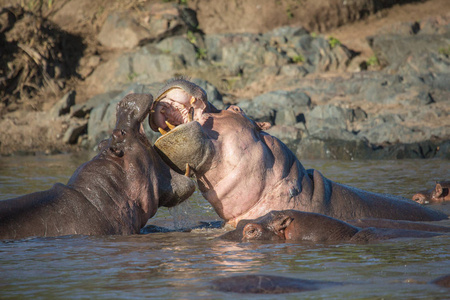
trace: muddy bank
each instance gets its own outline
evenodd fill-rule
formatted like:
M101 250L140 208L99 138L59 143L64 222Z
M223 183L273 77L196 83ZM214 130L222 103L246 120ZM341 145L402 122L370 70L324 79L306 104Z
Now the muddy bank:
M188 76L207 90L210 101L220 108L236 103L255 119L269 122L274 126L268 131L283 140L300 158L450 158L450 86L450 26L449 3L441 0L421 1L396 1L402 5L393 5L393 1L352 1L343 6L337 1L274 1L262 6L254 1L213 4L206 1L187 1L188 5L164 1L132 1L126 5L117 1L55 1L53 8L43 5L39 10L22 7L22 11L4 4L1 15L0 41L11 49L6 56L2 52L1 81L3 85L0 118L0 154L71 151L94 147L114 126L115 104L128 92L156 92L165 80L175 76ZM409 22L402 14L398 23L389 11L408 10ZM28 28L26 39L17 33L19 28ZM154 140L158 135L147 128L148 135ZM46 34L59 33L45 38Z

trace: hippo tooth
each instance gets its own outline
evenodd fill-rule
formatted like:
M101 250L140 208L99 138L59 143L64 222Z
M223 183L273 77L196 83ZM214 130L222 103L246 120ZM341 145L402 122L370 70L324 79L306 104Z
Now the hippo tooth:
M190 107L188 115L188 122L189 122L193 121L194 115L194 108L192 107Z
M159 127L158 128L159 132L163 135L168 134L166 133L168 132L163 129Z
M188 163L186 163L186 169L185 176L189 177L190 175L190 167Z
M170 122L166 120L165 122L167 126L168 126L171 131L173 129L177 126L170 124L172 123L168 123Z
M196 102L197 99L195 97L191 97L190 102L191 106L192 105Z

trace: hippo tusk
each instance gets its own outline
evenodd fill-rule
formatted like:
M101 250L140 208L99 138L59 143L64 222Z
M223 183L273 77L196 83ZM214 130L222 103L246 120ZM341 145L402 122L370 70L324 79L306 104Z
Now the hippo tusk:
M186 163L186 169L185 176L189 177L190 175L190 167L188 163Z
M194 97L191 97L190 102L191 106L192 105L198 100Z
M174 129L176 126L172 124L168 121L166 120L165 122L167 126L168 126L170 130Z
M189 109L188 116L188 122L189 122L193 121L194 115L194 107L190 107Z
M159 127L158 128L159 132L163 135L168 134L166 133L168 132L163 129Z

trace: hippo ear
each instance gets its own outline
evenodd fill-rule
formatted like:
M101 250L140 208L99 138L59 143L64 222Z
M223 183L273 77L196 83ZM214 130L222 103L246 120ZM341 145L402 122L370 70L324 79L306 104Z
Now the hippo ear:
M278 236L284 237L284 232L286 228L290 225L293 220L293 218L289 216L284 216L281 218L277 218L279 219L274 220L273 224L273 228L275 232Z
M440 183L436 183L434 192L434 196L437 197L441 197L443 193L443 189Z
M267 129L271 128L271 124L268 122L256 122L256 123L260 130L269 130Z

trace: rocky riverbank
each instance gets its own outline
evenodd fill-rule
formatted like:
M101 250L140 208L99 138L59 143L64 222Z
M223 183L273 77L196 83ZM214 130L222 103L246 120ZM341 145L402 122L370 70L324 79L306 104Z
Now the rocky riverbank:
M110 133L115 121L115 104L128 92L156 92L168 78L179 76L188 76L207 91L209 100L219 108L236 103L253 119L270 122L273 126L268 132L280 138L301 158L373 159L450 157L450 3L439 0L431 0L389 8L393 1L350 1L351 5L342 6L335 0L330 8L325 1L316 1L319 9L309 1L302 5L295 1L272 1L265 7L257 1L236 1L235 6L217 7L206 1L188 1L187 5L168 1L140 1L113 10L115 3L100 12L101 5L91 9L90 19L81 13L92 24L79 32L67 24L80 22L75 15L85 1L60 3L44 17L31 11L5 8L0 13L2 43L12 48L13 44L21 46L6 56L1 69L0 78L4 88L0 110L0 154L70 151L93 147ZM391 9L410 9L423 12L427 9L431 12L425 17L396 23L393 17L385 20L386 26L377 26L360 38L360 46L352 39L340 40L329 31L343 24L354 24L354 31L364 22L383 20ZM26 65L17 56L22 53L39 67L34 77L28 76L21 87L13 86L19 77L10 75L12 70ZM27 39L11 33L22 25L31 28L30 20L41 23L48 31L31 32ZM55 31L59 32L51 45L45 44L42 35ZM218 22L224 18L220 25L213 25L205 8L210 8ZM252 13L255 20L253 25L246 24L243 16ZM40 36L33 45L26 44L30 37ZM151 132L147 126L148 135L154 140L160 134ZM347 12L345 21L339 21L342 16L335 11ZM74 53L64 61L69 49ZM330 13L327 21L324 12L327 8ZM10 19L12 10L18 17ZM39 88L29 89L32 84Z

